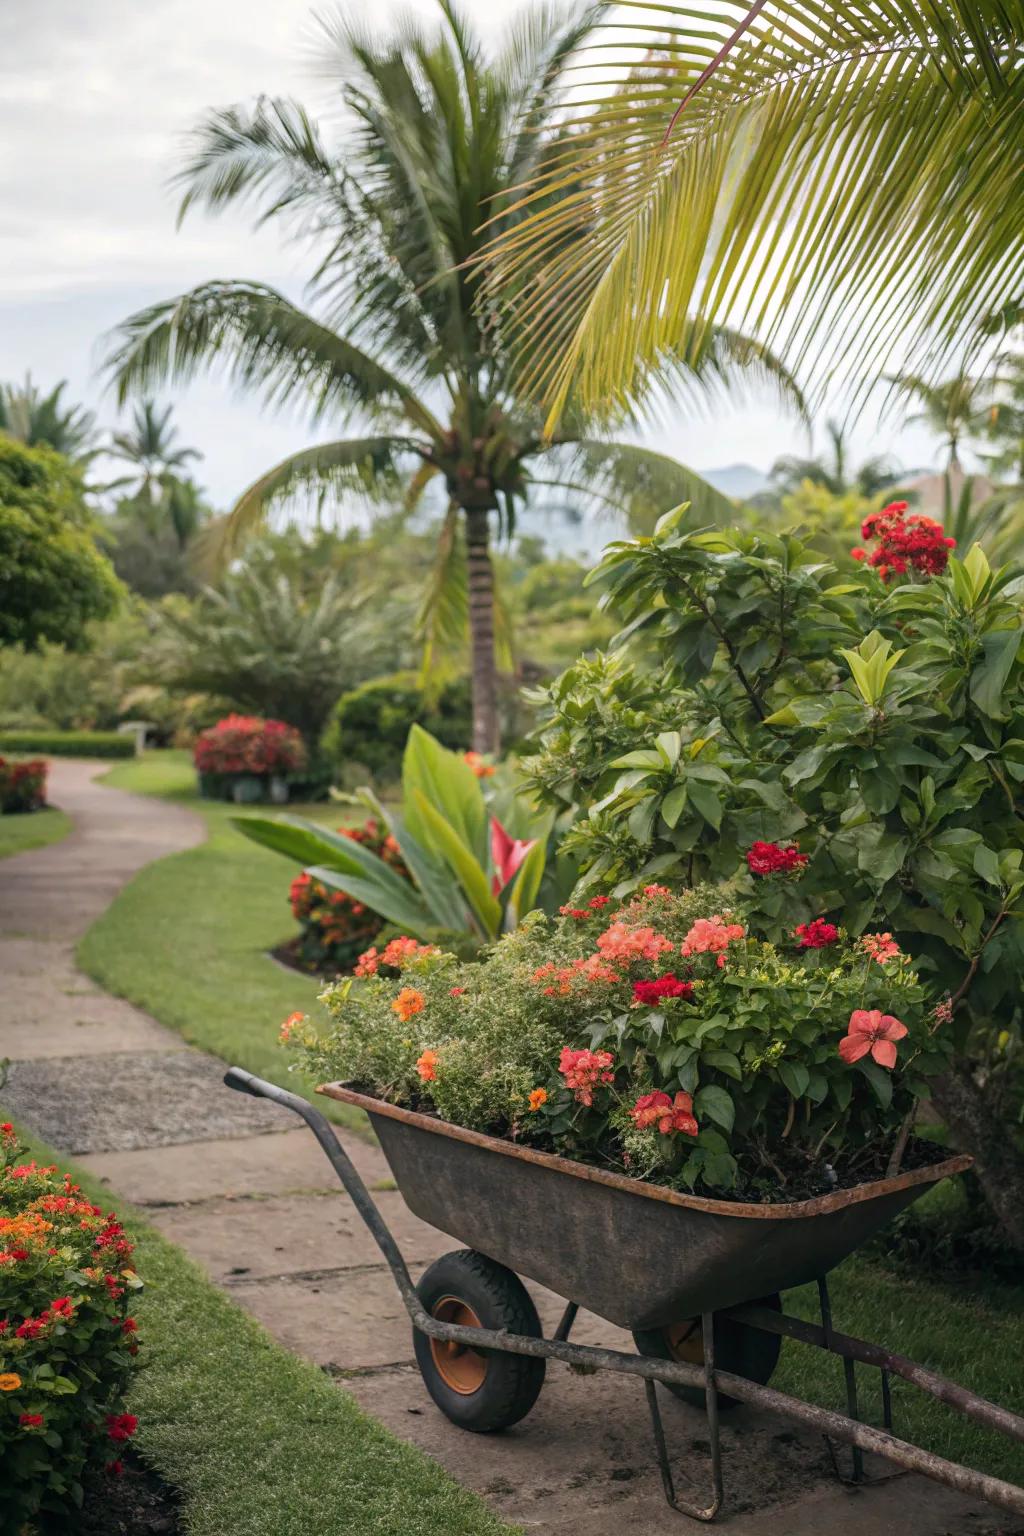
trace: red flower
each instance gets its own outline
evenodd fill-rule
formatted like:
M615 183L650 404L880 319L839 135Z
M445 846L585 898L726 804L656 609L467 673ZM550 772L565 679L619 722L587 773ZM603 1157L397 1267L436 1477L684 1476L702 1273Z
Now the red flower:
M114 1460L105 1464L104 1470L107 1475L112 1477L119 1478L124 1475L124 1468L123 1463L119 1460Z
M44 1426L44 1416L40 1414L30 1413L22 1413L19 1417L19 1424L25 1428L40 1428Z
M107 1433L110 1440L119 1443L127 1442L135 1433L138 1423L137 1416L130 1414L108 1414L106 1418Z
M854 1063L870 1052L874 1060L881 1066L891 1069L896 1065L897 1057L896 1042L908 1035L907 1027L894 1016L884 1015L878 1010L854 1010L851 1014L847 1035L839 1042L839 1054L845 1062Z
M491 851L494 873L492 882L494 896L498 894L514 876L531 850L535 846L537 839L513 839L495 816L491 817Z
M640 1129L652 1128L656 1123L660 1133L667 1135L676 1133L697 1136L699 1128L692 1111L692 1099L689 1093L679 1091L672 1100L664 1091L655 1091L638 1099L630 1112L635 1125Z
M605 895L599 895L592 898L588 904L591 908L598 909L610 904L611 898Z
M864 561L867 557L867 552L862 546L856 546L849 551L852 558L858 561Z
M798 925L794 930L794 935L799 941L799 947L803 949L817 949L826 947L837 942L839 931L836 926L822 919L815 919L811 923Z
M682 998L690 1001L694 995L694 988L692 983L682 980L671 974L666 974L651 981L638 981L633 984L633 995L636 1002L645 1005L654 1006L666 998Z
M757 841L751 846L746 855L749 871L756 876L769 876L776 873L793 871L802 869L808 861L808 856L803 854L793 845L783 847L775 843Z
M939 575L946 569L950 549L955 547L956 540L945 536L941 525L932 519L919 513L908 515L908 503L902 501L892 503L880 511L869 515L861 525L862 538L877 540L878 546L868 558L868 563L877 570L882 580L887 581L891 575L905 575L910 568L929 576ZM864 559L864 551L853 550L854 557Z

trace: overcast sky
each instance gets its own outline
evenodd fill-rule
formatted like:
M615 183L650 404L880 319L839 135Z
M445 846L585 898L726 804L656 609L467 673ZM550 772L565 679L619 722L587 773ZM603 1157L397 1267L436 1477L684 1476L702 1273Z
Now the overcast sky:
M70 396L93 407L106 426L118 417L97 370L102 335L132 311L210 278L240 277L268 281L300 299L304 275L300 250L286 247L270 232L254 234L236 211L215 220L193 214L180 231L175 228L175 200L166 182L180 160L182 135L208 107L248 100L259 93L300 95L314 110L324 105L324 85L310 65L315 29L305 0L36 0L4 0L5 47L0 62L0 379L21 379L28 369L44 389L66 377ZM217 505L228 506L261 471L314 437L299 418L268 414L259 404L232 396L227 384L204 379L174 397L182 436L205 455L197 473ZM768 406L716 411L712 417L665 417L644 439L700 469L745 462L766 470L778 454L807 448L803 432ZM857 453L895 450L904 467L937 464L937 444L922 431L877 430L866 420L854 434ZM485 33L512 12L512 0L462 0ZM385 24L391 5L374 0L373 12ZM415 9L429 11L429 0L417 0Z

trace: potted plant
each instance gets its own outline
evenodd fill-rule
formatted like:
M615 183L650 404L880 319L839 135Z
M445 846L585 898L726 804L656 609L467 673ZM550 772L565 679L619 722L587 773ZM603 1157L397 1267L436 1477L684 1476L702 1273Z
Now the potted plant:
M288 799L288 777L302 769L306 762L306 750L299 732L282 721L236 715L229 715L198 735L194 749L194 762L199 775L201 793L206 797L230 799L240 804L269 800L274 803L286 803Z

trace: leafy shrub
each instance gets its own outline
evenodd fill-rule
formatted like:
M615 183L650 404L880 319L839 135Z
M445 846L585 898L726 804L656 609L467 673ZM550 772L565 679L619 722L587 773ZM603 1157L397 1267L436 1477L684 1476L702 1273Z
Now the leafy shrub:
M295 947L296 958L305 966L319 973L344 972L352 969L360 953L368 947L384 926L384 920L364 903L337 889L332 890L304 871L292 883L290 889L291 910L302 931ZM407 875L397 844L385 827L372 817L362 827L338 828L340 834L370 850L400 874Z
M47 763L37 759L18 762L11 762L0 756L0 814L28 812L41 808L46 803Z
M374 679L340 696L324 736L324 752L340 769L349 763L361 765L376 779L387 782L396 779L400 772L403 752L412 724L420 725L445 746L455 750L467 748L473 734L469 683L464 678L444 684L435 697L425 692L418 673L402 672Z
M975 1154L987 1197L1019 1250L1024 1251L1024 1149L1019 1112L1023 1056L1018 986L1024 959L1024 837L1019 788L1024 780L1024 577L1019 567L992 571L979 547L957 560L933 528L903 522L882 563L896 576L893 553L911 567L901 584L887 583L866 560L839 570L795 539L726 531L688 536L669 516L651 540L611 546L600 568L611 606L630 635L616 664L629 666L629 648L641 647L659 703L626 752L592 751L586 722L605 705L602 678L565 677L548 690L540 751L529 765L534 788L577 819L565 843L584 867L586 883L627 891L653 878L730 880L744 869L744 851L756 840L798 840L808 861L800 892L802 921L826 917L852 932L887 928L928 970L953 1007L958 1061L932 1088L956 1146ZM783 915L776 889L746 870L745 890L769 936L779 937ZM936 576L914 567L913 554L946 571ZM865 520L864 538L884 534L877 520ZM588 793L576 796L573 769Z
M199 734L194 747L194 761L201 776L285 776L305 767L306 753L299 731L281 721L232 714Z
M322 884L345 894L404 931L434 940L445 934L471 945L497 937L538 904L546 872L547 844L552 825L550 814L537 812L523 795L509 801L507 827L495 814L482 786L496 775L476 753L458 754L448 751L417 725L411 729L403 763L403 799L400 812L392 813L367 789L358 796L386 828L411 879L399 875L389 859L350 837L296 817L277 819L249 816L235 820L236 827L252 839L309 867Z
M752 936L735 913L722 912L723 891L706 887L676 895L654 884L623 905L600 895L552 920L535 913L473 965L406 938L363 957L352 980L324 994L334 1027L323 1037L294 1017L284 1031L305 1046L307 1064L319 1077L352 1080L394 1102L435 1109L446 1121L504 1135L674 1187L734 1190L745 1199L796 1198L882 1175L928 1074L943 1064L945 1009L934 1011L911 963L886 934L852 939L830 925L796 925L779 947ZM798 884L802 866L790 850L778 850L773 879L785 893ZM400 967L397 981L382 976L381 960Z
M41 1514L69 1515L82 1499L82 1476L88 1465L107 1465L115 1474L120 1468L117 1449L135 1432L135 1417L124 1412L123 1394L138 1348L135 1324L128 1311L129 1295L141 1285L131 1266L132 1245L115 1217L84 1199L67 1174L26 1161L10 1125L0 1126L0 1460L4 1473L0 1497L0 1528L14 1533Z
M135 756L135 744L132 736L111 731L73 731L61 732L40 730L0 731L0 751L15 753L37 752L52 756L108 758L125 758Z

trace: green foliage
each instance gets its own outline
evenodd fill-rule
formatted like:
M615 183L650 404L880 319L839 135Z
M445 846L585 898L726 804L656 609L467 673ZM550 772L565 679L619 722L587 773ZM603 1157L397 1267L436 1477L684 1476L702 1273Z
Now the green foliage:
M110 731L72 731L54 732L39 730L35 731L0 731L0 751L15 753L39 753L50 756L113 758L125 758L135 756L134 736Z
M469 682L462 678L446 682L436 689L428 689L420 675L411 670L375 677L340 696L322 740L325 756L345 774L351 766L367 770L375 779L390 783L399 776L406 740L413 725L419 725L451 750L464 750L469 746L472 730Z
M83 642L88 621L110 615L118 605L121 589L108 560L99 552L94 539L94 525L84 503L80 476L67 461L50 449L25 447L0 433L0 646L20 643L30 647L47 638L75 648Z
M47 447L76 463L83 463L93 456L96 434L94 416L85 409L76 406L62 407L61 398L67 383L63 380L44 396L28 375L23 386L0 384L0 431L29 447Z
M446 1121L523 1140L679 1187L736 1188L744 1197L777 1197L794 1174L801 1194L830 1187L828 1164L845 1178L877 1163L931 1073L946 1060L916 974L899 955L882 962L833 931L823 948L803 950L793 938L780 949L747 936L741 924L716 918L724 893L707 887L675 896L655 885L622 907L601 898L552 922L536 913L473 965L434 951L402 957L397 982L376 974L360 983L342 983L326 994L335 1027L324 1036L304 1030L308 1067L317 1075L358 1082L394 1102L433 1107ZM900 1043L847 1061L839 1044L860 1010L874 1009L899 1021ZM668 1127L658 1122L675 1108L685 1121ZM565 1050L599 1056L567 1062ZM581 1069L591 1080L572 1080Z
M534 812L522 798L516 806L516 820L505 832L491 812L478 776L462 756L447 750L420 726L411 728L403 760L401 809L382 805L368 789L358 797L390 832L412 884L369 847L297 817L240 818L234 823L242 833L308 867L312 878L355 899L404 932L432 942L446 933L480 943L515 925L537 902L543 876L552 817Z
M135 1418L123 1415L123 1399L137 1347L135 1321L128 1316L131 1295L142 1286L129 1262L134 1248L115 1217L83 1198L69 1176L31 1161L8 1123L0 1131L0 1329L0 1462L4 1469L0 1514L4 1530L16 1531L40 1515L71 1517L82 1498L82 1476L87 1466L116 1460L121 1445L135 1433Z

